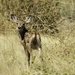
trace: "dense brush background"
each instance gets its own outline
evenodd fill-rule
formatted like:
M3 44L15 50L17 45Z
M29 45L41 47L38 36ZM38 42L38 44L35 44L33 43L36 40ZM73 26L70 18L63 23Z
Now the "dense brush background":
M0 0L0 75L75 75L75 0ZM11 21L10 20L10 14L12 14L12 13L16 14L20 20L25 21L26 16L31 14L39 18L40 21L38 21L38 20L28 24L26 24L26 27L30 30L34 29L33 28L32 26L38 26L36 29L40 32L42 41L42 45L43 55L44 62L41 62L39 57L38 56L38 52L37 50L33 51L33 56L36 57L34 63L31 62L31 65L29 69L27 69L26 62L26 58L25 54L24 49L20 42L20 38L18 36L16 28L16 24ZM43 28L40 28L40 24L43 24ZM32 58L31 60L33 60Z

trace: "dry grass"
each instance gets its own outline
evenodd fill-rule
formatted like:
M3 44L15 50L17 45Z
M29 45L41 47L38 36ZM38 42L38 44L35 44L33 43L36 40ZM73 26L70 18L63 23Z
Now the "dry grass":
M71 25L70 29L64 30L66 29L62 23L61 26L62 29L62 26L64 31L60 30L62 31L56 36L52 36L44 35L41 34L43 50L43 54L44 62L41 62L39 56L38 58L38 54L37 52L39 51L33 51L34 55L35 58L36 56L34 63L31 63L31 66L28 70L26 67L26 58L23 47L22 46L20 43L20 39L19 38L17 35L18 34L9 34L9 33L5 35L4 34L0 34L0 74L3 75L75 75L75 50L74 52L75 48L75 40L74 42L75 38L75 34L74 36L75 31L74 30L73 32L72 29L73 27L74 29L74 23L69 23L71 24L67 26L67 28ZM70 35L70 30L71 31L72 31L72 32L71 33ZM65 31L66 33L63 32Z
M38 0L39 1L32 0L34 1L29 3L29 2L25 0L21 0L21 1L25 1L20 3L18 0L9 1L3 0L1 0L0 3L0 8L1 6L0 13L0 75L75 75L75 21L72 20L75 19L74 12L75 12L74 5L75 5L73 1L74 0L65 1L67 0L62 0L58 2L57 0L50 1L52 2L50 5L47 1L51 2L49 1L51 0ZM9 17L8 16L11 12L13 13L17 13L18 17L19 16L21 17L19 18L26 19L22 17L24 17L28 14L33 14L40 17L44 22L44 23L49 24L55 20L57 24L57 28L59 31L59 33L55 33L52 37L52 35L41 34L43 51L43 56L44 62L41 62L40 58L38 56L38 51L33 51L33 55L35 59L34 63L31 62L31 65L29 69L27 69L26 60L26 58L23 46L21 45L20 40L17 33L16 29L16 25L8 20ZM57 23L57 17L59 20L59 16L61 15L60 19L63 16L67 18L70 17L73 19L63 19L63 21L58 21ZM28 9L30 5L33 5L34 3L34 6L30 12L28 12ZM54 16L56 16L53 14L57 12L61 13L59 14L55 17L52 17ZM60 12L56 7L56 2L59 10L60 8ZM42 5L42 7L38 7ZM50 9L49 11L49 7L51 7ZM33 61L32 57L31 60L32 61ZM51 17L51 14L52 12L52 16ZM37 10L34 9L38 8L37 9ZM41 3L39 2L41 1ZM22 3L22 5L20 4ZM46 7L45 5L46 3ZM56 8L56 10L54 9ZM52 11L53 9L53 13ZM70 10L70 14L69 12ZM18 4L15 4L16 3Z

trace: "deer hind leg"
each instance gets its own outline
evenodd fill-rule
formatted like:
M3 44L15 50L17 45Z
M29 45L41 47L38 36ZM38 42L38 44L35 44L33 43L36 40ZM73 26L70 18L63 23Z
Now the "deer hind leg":
M41 61L43 61L43 57L42 48L38 47L39 55L39 56L41 59Z
M39 46L38 48L39 54L39 58L41 55L42 50Z
M39 54L39 56L41 52L41 48L38 47Z

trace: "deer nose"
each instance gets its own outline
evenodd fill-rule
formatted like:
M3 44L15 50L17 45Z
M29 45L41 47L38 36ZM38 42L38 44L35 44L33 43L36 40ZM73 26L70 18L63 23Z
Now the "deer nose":
M21 29L21 27L18 27L18 29Z

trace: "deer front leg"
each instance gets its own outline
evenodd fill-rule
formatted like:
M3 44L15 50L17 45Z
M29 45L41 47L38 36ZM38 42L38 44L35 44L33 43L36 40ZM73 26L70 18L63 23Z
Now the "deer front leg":
M27 68L29 68L30 64L30 54L28 50L26 49L25 48L26 60L27 64L26 62Z
M28 50L27 51L27 55L28 67L30 66L30 54Z

